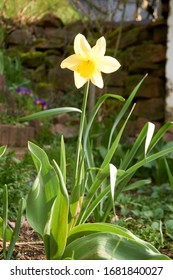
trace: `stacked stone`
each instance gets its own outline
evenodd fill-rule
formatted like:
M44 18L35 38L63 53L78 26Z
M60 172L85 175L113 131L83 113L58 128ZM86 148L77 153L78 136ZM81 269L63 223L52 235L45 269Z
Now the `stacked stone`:
M74 89L73 76L70 70L61 70L60 63L64 58L73 53L73 40L77 33L83 33L91 44L95 44L95 40L104 35L107 41L107 54L116 57L120 62L122 66L120 70L110 75L104 76L105 84L103 91L96 89L99 95L105 92L119 94L127 98L138 82L148 73L148 76L143 83L135 98L136 106L129 124L128 134L135 136L147 121L155 122L158 127L164 122L165 112L164 108L166 91L165 86L166 37L167 35L167 27L166 20L161 19L154 22L142 23L131 22L118 26L114 23L101 23L97 21L88 23L80 21L65 25L55 16L48 14L37 22L29 24L26 26L17 25L8 27L5 42L6 51L10 56L20 56L24 70L24 75L32 81L33 87L32 89L35 94L47 101L50 107L73 105L65 103L64 95L68 96L70 89ZM113 101L108 101L107 106L104 113L108 115L118 111L122 105L115 102L115 107L111 102ZM67 98L66 101L71 100Z

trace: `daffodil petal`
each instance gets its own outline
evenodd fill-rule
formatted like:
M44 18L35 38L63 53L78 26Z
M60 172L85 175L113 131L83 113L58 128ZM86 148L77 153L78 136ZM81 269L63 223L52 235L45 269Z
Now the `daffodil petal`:
M74 54L70 56L63 60L60 65L61 68L67 68L73 71L75 71L76 70L78 65L79 65L80 62L81 64L82 59L80 55L79 55Z
M81 76L78 72L74 72L74 77L75 85L78 89L82 87L82 86L89 80Z
M85 36L79 33L74 40L74 48L75 54L72 55L63 60L61 64L61 68L67 68L74 71L74 76L75 86L80 89L89 79L95 85L100 88L103 88L103 81L101 72L106 73L111 73L119 69L120 63L114 58L109 56L105 56L106 46L106 41L103 36L97 40L96 44L92 49L91 47L85 37Z
M101 73L102 72L99 71L95 72L95 73L91 78L91 82L95 85L100 88L103 88L104 85Z
M96 57L103 57L105 55L106 49L106 41L104 37L102 37L98 39L95 46L91 49L91 55L93 58Z
M91 51L91 47L85 37L85 36L79 33L75 38L74 43L74 50L76 54L80 55L84 58L85 58L89 55Z
M119 69L120 65L121 66L119 62L115 58L108 56L104 56L104 57L97 59L97 65L101 72L106 73L111 73Z

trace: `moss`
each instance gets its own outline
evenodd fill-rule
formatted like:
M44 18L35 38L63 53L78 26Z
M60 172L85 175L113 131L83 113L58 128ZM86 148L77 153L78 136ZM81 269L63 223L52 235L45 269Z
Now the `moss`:
M29 52L21 54L21 58L22 64L28 67L35 68L39 66L44 63L45 58L45 54L42 52L36 51L32 51L30 52Z
M41 98L46 98L46 99L51 96L51 94L53 90L53 85L49 83L41 82L37 84L35 90L36 95L37 95Z
M42 81L46 81L47 80L46 69L46 68L44 64L41 65L35 69L31 71L32 76L31 80L38 82Z
M141 28L137 27L134 28L129 30L125 33L123 33L121 39L120 46L125 47L132 45L138 42L139 38L139 35L141 31Z
M128 76L124 79L125 91L125 95L129 95L137 84L141 81L144 76L145 75L135 74L137 75Z

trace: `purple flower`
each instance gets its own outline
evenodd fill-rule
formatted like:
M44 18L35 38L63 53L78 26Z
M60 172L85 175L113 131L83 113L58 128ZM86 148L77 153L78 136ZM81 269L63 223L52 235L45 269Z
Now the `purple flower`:
M48 105L45 101L40 98L36 98L34 101L34 105L35 104L40 106L42 110L44 110L48 109Z
M28 95L32 96L32 91L30 89L23 87L18 87L16 90L16 92L20 95Z

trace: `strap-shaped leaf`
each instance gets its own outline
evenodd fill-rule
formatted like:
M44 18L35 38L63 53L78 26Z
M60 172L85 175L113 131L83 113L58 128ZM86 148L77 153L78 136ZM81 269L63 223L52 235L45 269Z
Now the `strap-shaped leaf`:
M113 142L104 159L102 163L101 168L103 168L108 164L109 164L119 144L120 140L125 128L132 113L134 109L136 104L134 104L132 108L120 130L118 134Z
M9 226L7 226L6 231L6 240L9 241L11 239L13 231L12 230ZM3 220L0 216L0 239L4 238L3 237L2 231L3 227Z
M91 113L87 124L85 128L83 139L84 139L83 142L84 151L88 166L88 168L92 168L96 165L94 165L94 161L92 156L92 152L89 141L89 136L90 130L94 121L95 118L100 108L105 101L109 98L115 99L121 101L122 103L125 99L121 96L113 94L105 94L99 98L93 109ZM95 176L92 175L95 173L93 170L90 170L92 181L93 181Z
M168 163L166 159L167 158L164 158L164 162L165 162L166 169L168 176L170 184L170 185L173 191L173 175L171 171Z
M169 147L171 148L165 149L153 155L149 156L138 162L132 166L124 172L118 172L116 184L116 188L114 193L114 197L116 201L119 194L125 189L134 173L141 167L147 163L157 159L170 153L173 152L173 147ZM102 199L110 193L110 186L108 186L104 189L103 193L102 191L94 200L93 199L91 204L87 209L86 204L87 206L90 200L89 200L92 195L91 191L92 189L90 188L86 199L83 204L85 211L83 209L83 216L80 222L84 222L91 214L93 209L100 203ZM101 221L105 221L105 219L112 208L112 204L108 202L108 205L105 210L104 217ZM93 189L97 187L97 185L93 185ZM105 176L108 176L108 172L107 175L104 171ZM98 180L96 182L99 184Z
M153 246L151 244L140 239L134 235L129 231L119 226L102 223L86 224L80 225L74 228L70 233L68 240L68 244L64 253L63 259L88 260L127 260L161 260L170 260L166 255L160 254L158 250Z
M59 186L59 180L57 175L54 169L50 163L46 153L39 147L33 143L29 142L28 146L35 164L38 174L36 179L30 191L27 199L26 210L27 218L30 224L34 229L37 232L43 237L45 225L46 225L53 203L57 195Z
M89 118L88 123L85 130L84 137L84 149L86 148L87 138L88 140L89 132L90 130L97 113L98 113L99 110L103 103L109 98L116 99L122 102L125 100L122 96L117 95L113 94L104 94L104 95L100 97L93 109Z
M149 129L149 123L146 123L142 129L139 134L130 151L127 152L124 158L123 158L119 168L125 170L126 170L128 166L129 166L137 152L146 138L147 132Z
M87 193L87 195L84 201L83 202L82 206L77 222L78 225L86 219L86 212L88 207L92 200L92 199L96 193L97 189L99 188L101 184L104 180L110 174L109 165L106 166L106 167L100 170L99 171L93 183ZM93 209L95 209L95 205L96 206L95 204ZM90 212L94 211L92 210L92 208Z
M0 157L4 155L3 154L5 153L7 147L5 146L1 146L0 149Z
M13 231L12 238L11 236L10 244L8 249L7 258L9 260L11 259L12 255L15 245L15 244L19 238L19 234L21 223L22 216L25 208L25 199L23 198L21 198L18 211L17 217L14 230Z
M69 203L68 194L66 188L64 180L63 175L57 163L54 160L55 168L55 169L59 178L60 184L56 198L53 204L50 212L50 216L46 225L44 233L44 240L47 259L60 259L64 251L64 249L66 245L67 236L68 232L68 223Z
M82 216L84 216L87 209L92 199L96 193L101 184L104 180L109 174L109 165L112 158L115 152L121 138L123 132L130 116L133 110L135 105L134 105L132 109L124 123L118 134L116 138L112 144L110 149L106 155L105 158L102 163L100 169L97 174L94 181L89 189L88 193L82 206L82 210L79 216L78 223L82 220Z
M67 246L62 259L85 260L171 260L167 256L162 254L153 252L153 251L148 249L148 247L135 241L125 238L115 234L110 233L106 233L95 233L88 236L83 237L74 241Z
M43 118L51 117L59 114L72 112L76 112L81 113L81 110L76 108L70 107L63 107L61 108L56 108L50 109L43 111L39 111L41 112L34 113L30 115L20 118L21 121L26 121L34 119Z
M84 159L84 155L82 155L82 149L81 152L81 159L78 170L78 179L76 183L76 184L72 190L70 199L70 203L69 220L69 231L76 223L77 218L78 220L79 213L80 213L84 195L86 186L87 184L87 176L85 168Z
M147 73L144 77L137 85L131 93L126 101L123 106L121 110L118 115L117 115L114 123L111 130L109 140L108 147L108 151L109 149L110 148L113 136L115 130L120 121L123 117L127 111L133 100L140 87L144 80L147 76Z

